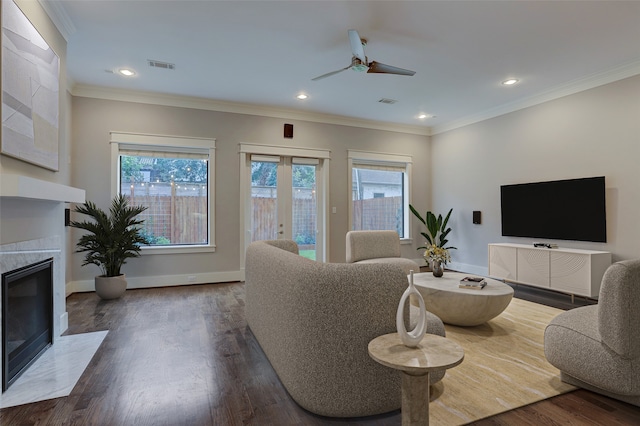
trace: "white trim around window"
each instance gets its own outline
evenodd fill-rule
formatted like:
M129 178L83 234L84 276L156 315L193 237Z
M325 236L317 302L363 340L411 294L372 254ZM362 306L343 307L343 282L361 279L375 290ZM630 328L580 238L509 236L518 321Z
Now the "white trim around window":
M142 247L142 255L211 252L215 251L215 185L215 138L202 138L118 132L110 132L111 156L111 198L115 197L119 191L119 182L120 178L119 159L121 153L126 153L150 151L171 153L178 156L183 155L186 159L195 156L204 156L208 158L207 194L208 198L208 243L193 245L172 245L165 247L160 246Z
M376 170L395 171L404 172L403 211L403 234L400 238L403 243L410 243L411 239L409 199L411 192L411 178L412 156L385 153L381 153L353 150L348 150L348 197L349 195L348 210L349 230L353 229L353 178L352 180L353 167L360 165L370 169Z

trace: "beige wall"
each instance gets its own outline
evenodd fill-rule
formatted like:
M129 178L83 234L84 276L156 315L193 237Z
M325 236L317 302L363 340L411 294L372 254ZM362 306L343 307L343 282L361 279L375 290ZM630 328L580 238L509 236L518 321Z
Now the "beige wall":
M556 241L561 247L612 251L614 261L640 257L640 227L638 221L640 204L640 76L636 76L441 134L432 136L432 167L433 207L440 212L454 207L451 242L460 249L452 254L458 266L470 272L487 272L487 244L494 242L513 242L529 244L533 239L501 237L499 185L505 184L597 176L606 176L607 243L595 243ZM472 210L482 210L482 225L472 225ZM553 206L541 206L541 214L553 214Z
M416 135L294 120L287 120L258 116L80 97L73 97L73 130L72 185L86 190L88 199L105 208L110 200L110 164L109 131L115 131L216 138L216 195L216 253L165 255L147 255L130 261L123 269L128 277L162 276L181 276L184 283L186 276L216 272L240 271L240 229L239 144L244 143L327 149L331 151L329 200L331 207L335 206L338 213L330 215L330 261L345 262L345 235L348 229L347 150L352 149L408 155L413 158L414 194L411 201L426 208L430 194L425 173L428 169L429 155L428 137ZM76 254L73 264L72 281L90 280L98 271L97 267L80 267L81 257ZM283 139L283 126L284 122L294 124L294 139ZM413 258L420 257L414 246L403 246L403 256Z

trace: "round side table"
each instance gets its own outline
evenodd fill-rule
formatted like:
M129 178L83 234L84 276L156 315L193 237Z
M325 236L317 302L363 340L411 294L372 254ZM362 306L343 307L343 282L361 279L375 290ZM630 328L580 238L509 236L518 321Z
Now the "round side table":
M458 344L453 341L437 335L427 334L416 348L410 348L403 345L397 333L392 333L377 337L370 342L368 346L369 355L380 364L401 371L402 379L402 425L429 425L429 372L451 368L460 364L464 358L464 350Z

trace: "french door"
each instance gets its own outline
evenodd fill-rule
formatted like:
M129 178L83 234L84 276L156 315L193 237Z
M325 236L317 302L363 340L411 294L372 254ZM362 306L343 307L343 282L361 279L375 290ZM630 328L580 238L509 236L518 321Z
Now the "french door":
M257 240L288 239L296 241L301 255L314 260L324 261L326 257L326 237L325 233L326 215L326 201L324 193L326 170L328 159L309 156L313 153L298 150L288 149L278 155L259 153L245 153L244 158L244 203L244 250L252 242ZM283 154L306 154L306 156L285 155Z
M292 239L298 243L302 254L314 260L316 259L317 224L317 199L316 170L318 163L317 159L298 158L274 156L252 155L251 160L251 241L275 239Z

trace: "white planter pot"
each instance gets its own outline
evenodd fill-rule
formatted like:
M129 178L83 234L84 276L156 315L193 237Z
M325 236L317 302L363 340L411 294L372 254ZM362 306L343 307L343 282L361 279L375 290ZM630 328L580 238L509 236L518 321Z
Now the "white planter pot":
M95 290L99 297L103 299L113 299L121 297L126 292L127 284L125 274L113 277L99 276L95 276Z

